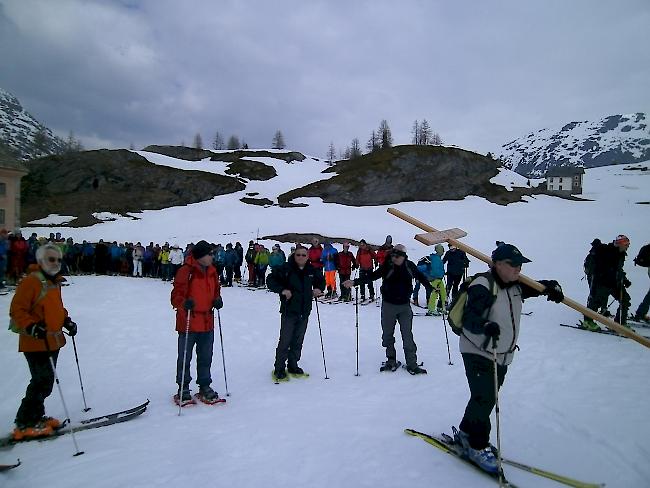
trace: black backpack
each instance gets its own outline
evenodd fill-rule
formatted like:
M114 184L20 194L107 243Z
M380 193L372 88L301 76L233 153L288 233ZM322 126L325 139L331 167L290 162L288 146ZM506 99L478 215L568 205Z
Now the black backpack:
M634 260L635 264L642 267L650 267L650 244L647 244L641 248L637 256Z

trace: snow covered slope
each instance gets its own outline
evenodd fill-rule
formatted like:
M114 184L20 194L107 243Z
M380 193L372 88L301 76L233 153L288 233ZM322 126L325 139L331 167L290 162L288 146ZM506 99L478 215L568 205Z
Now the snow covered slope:
M459 422L469 394L455 335L449 334L453 366L449 367L442 318L415 317L414 330L419 357L430 374L414 378L403 371L380 374L378 368L385 355L381 346L380 309L372 305L359 308L359 377L354 376L356 343L355 310L352 305L321 305L319 309L328 376L325 381L316 313L311 314L301 364L312 377L274 386L270 376L279 329L278 297L268 292L226 288L221 319L230 397L226 406L192 406L179 417L169 398L174 391L176 344L168 283L147 279L84 276L71 278L72 286L63 289L66 306L79 325L77 348L90 412L84 414L72 347L66 347L58 359L61 384L74 420L116 410L152 399L148 412L133 422L82 433L77 438L84 455L74 458L71 437L0 450L0 463L22 459L23 466L0 476L0 484L18 488L49 487L188 486L271 487L480 487L497 485L402 430L407 427L429 432L447 431ZM606 482L608 487L634 488L650 486L647 409L649 394L650 351L631 340L559 327L560 323L575 323L579 317L573 310L538 299L526 301L518 352L500 395L502 450L507 457L589 481ZM586 170L583 202L543 196L502 207L471 196L462 201L400 204L397 208L438 228L461 227L469 233L465 242L488 254L497 239L515 243L533 261L523 266L527 276L560 280L567 295L584 304L587 293L581 264L594 236L607 241L624 232L632 241L630 256L650 240L650 205L650 175L645 171L610 166ZM234 196L222 196L208 202L140 214L137 222L124 218L87 228L33 228L41 234L59 230L78 239L155 240L246 242L257 234L302 230L355 237L381 243L387 233L406 245L412 260L431 252L412 238L420 231L386 213L385 207L353 208L311 200L308 208L259 207L241 204ZM16 336L6 330L0 348L4 393L0 398L0 432L9 432L28 378L26 363L17 352ZM633 285L629 290L635 308L650 285L646 270L633 266L629 257L625 268ZM511 468L506 470L511 481L527 488L561 486ZM225 394L218 338L212 370L215 388ZM49 415L64 416L56 389L46 404ZM0 311L6 318L11 296L0 297ZM472 260L470 274L485 270L485 264ZM398 356L403 359L398 333Z
M632 163L650 159L650 128L644 112L624 115L612 115L597 121L572 122L561 127L546 128L519 138L503 145L497 155L501 157L509 168L523 175L543 176L550 167L561 165L569 165L574 166L583 165L588 168L615 164Z
M22 107L18 99L8 92L0 88L0 142L2 142L17 152L21 158L26 160L46 154L55 153L62 149L64 142L53 134L50 130L38 121ZM41 137L40 146L38 141Z

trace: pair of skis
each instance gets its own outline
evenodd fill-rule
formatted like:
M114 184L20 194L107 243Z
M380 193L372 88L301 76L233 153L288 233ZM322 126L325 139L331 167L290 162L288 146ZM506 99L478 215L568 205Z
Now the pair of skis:
M470 461L463 455L461 446L455 443L453 438L445 433L440 436L427 434L411 429L405 429L405 433L421 439L440 450L457 458L467 463L486 476L506 487L513 488L517 488L515 484L507 481L503 473L490 473L482 469ZM535 475L550 479L562 484L575 488L602 488L604 484L585 482L512 460L507 458L501 457L502 463L519 469Z
M28 442L36 440L40 441L52 439L69 433L73 431L77 433L85 430L107 426L128 421L140 415L146 411L147 407L150 402L147 401L135 407L121 411L94 418L81 421L73 425L67 420L63 422L62 426L51 435L43 437L38 437L26 439L19 441L15 441L12 435L6 436L0 439L0 447L10 446L14 444Z
M611 335L622 338L629 339L629 337L620 334L615 331L608 329L602 329L602 328L594 330L588 329L583 327L579 324L572 325L568 324L560 324L560 326L591 332L609 335ZM644 326L639 326L633 323L628 324L637 327L642 327ZM644 337L649 337L643 334L638 334Z

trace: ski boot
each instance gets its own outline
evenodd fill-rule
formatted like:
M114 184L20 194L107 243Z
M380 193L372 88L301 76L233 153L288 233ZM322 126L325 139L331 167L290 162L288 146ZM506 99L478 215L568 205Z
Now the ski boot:
M406 368L408 372L412 375L423 374L427 374L427 370L423 368L416 364L414 365L407 365Z
M61 428L63 423L58 419L53 417L46 416L42 416L41 422L50 427L55 431Z
M274 370L272 374L273 378L276 383L289 381L289 377L288 377L284 367L280 369L278 368L274 369Z
M491 445L483 449L474 449L468 446L467 452L467 456L470 461L483 470L491 474L498 474L498 464L497 459L493 451Z
M389 358L384 362L380 368L380 372L388 371L393 372L397 370L401 365L401 362L393 358Z
M189 388L185 388L181 391L180 389L173 397L174 403L183 407L187 405L191 405L196 403L190 392Z
M287 370L289 375L295 378L304 378L309 376L310 375L303 370L303 369L296 365L297 366L288 366Z
M33 425L17 424L12 434L13 441L21 441L47 437L54 434L54 429L43 422L39 422Z
M218 393L213 390L209 385L204 386L200 386L199 391L195 397L204 403L208 404L225 403L226 400L219 398Z
M597 331L601 330L600 326L594 321L592 319L586 318L578 324L580 328L582 328L591 331Z

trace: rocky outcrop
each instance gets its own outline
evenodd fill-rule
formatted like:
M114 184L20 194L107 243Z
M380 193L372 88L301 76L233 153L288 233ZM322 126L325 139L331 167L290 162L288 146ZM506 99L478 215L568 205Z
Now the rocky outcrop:
M498 173L498 161L466 150L439 146L410 145L393 147L362 156L353 160L342 161L326 171L337 172L336 176L326 180L321 180L278 196L279 205L287 205L294 199L302 197L321 197L323 201L355 206L382 205L410 201L427 201L458 200L470 195L477 195L497 204L505 204L519 201L523 195L542 193L544 189L516 188L511 191L488 181Z
M25 163L30 173L22 179L22 221L27 222L45 217L51 213L78 216L70 225L75 226L90 225L97 222L91 213L100 212L110 212L122 214L150 209L159 209L204 201L216 196L244 190L245 186L237 178L198 171L181 170L153 164L141 156L128 150L95 150L41 158Z

